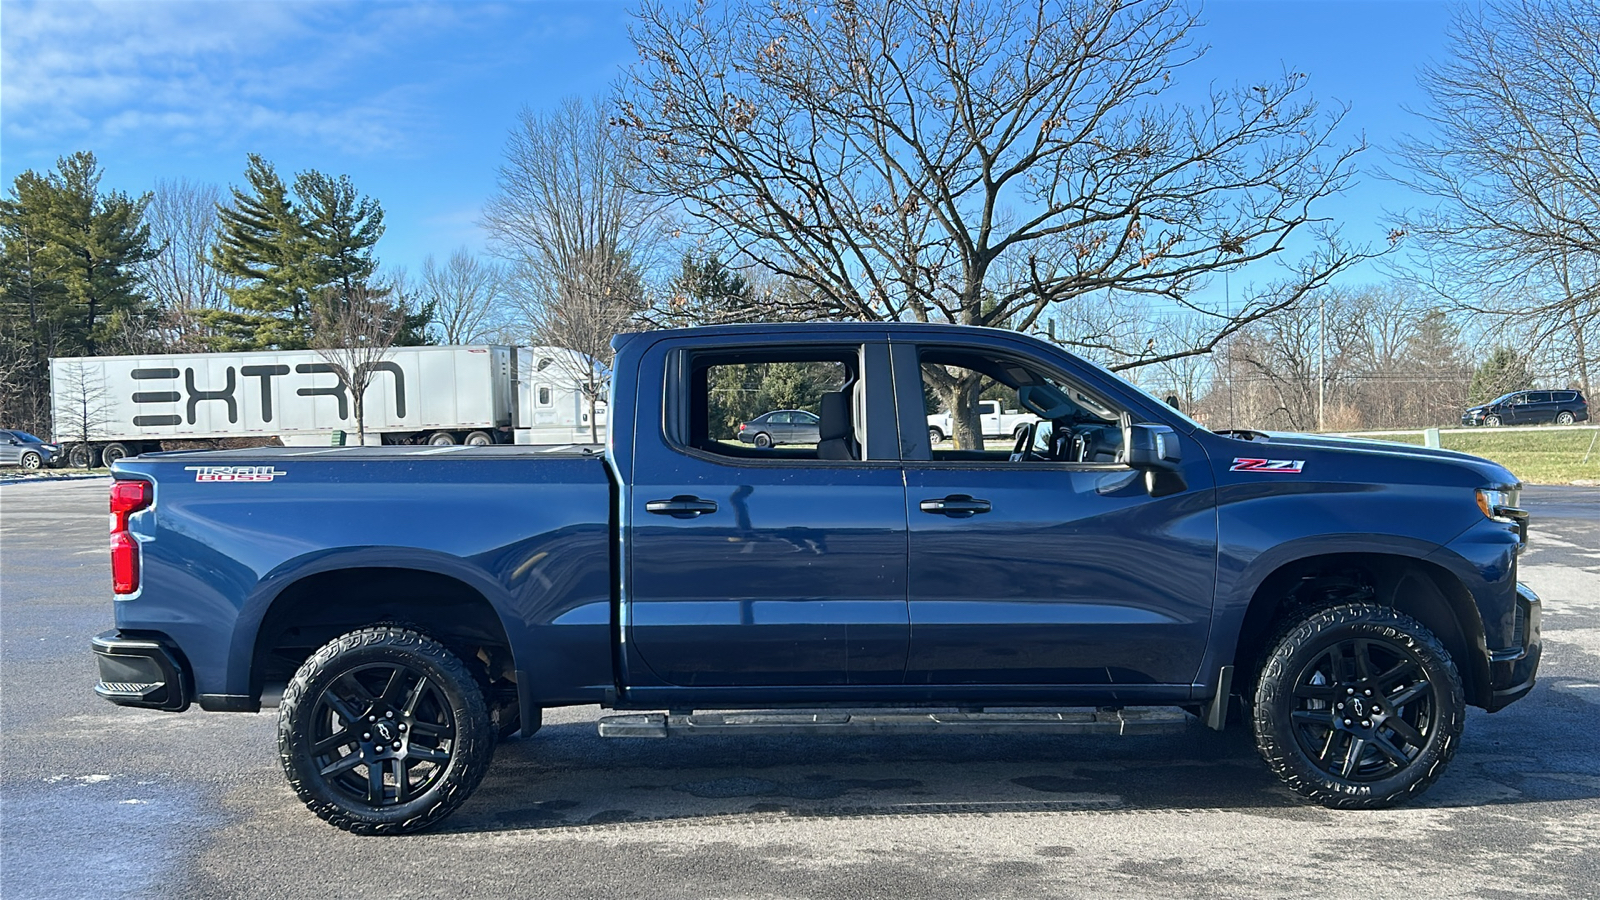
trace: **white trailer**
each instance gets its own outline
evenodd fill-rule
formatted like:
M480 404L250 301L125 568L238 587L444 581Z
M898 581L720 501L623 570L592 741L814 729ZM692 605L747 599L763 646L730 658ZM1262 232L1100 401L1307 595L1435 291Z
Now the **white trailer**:
M514 442L521 444L584 444L604 441L608 411L602 394L594 405L594 429L590 428L591 406L588 390L591 362L585 355L558 347L543 346L531 348L519 348L517 356L518 390L518 415ZM602 367L596 367L604 378L610 375Z
M327 445L334 432L357 433L353 408L333 366L316 351L266 351L260 352L69 358L51 359L54 429L56 441L68 445L69 462L83 466L98 456L106 460L157 449L166 442L275 438L287 445ZM368 443L511 444L517 419L517 351L507 346L396 347L373 368L378 369L366 392L364 417Z

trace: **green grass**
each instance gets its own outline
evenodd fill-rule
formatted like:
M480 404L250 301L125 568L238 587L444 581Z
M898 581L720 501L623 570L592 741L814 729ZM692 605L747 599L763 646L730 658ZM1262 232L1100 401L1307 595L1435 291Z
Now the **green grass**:
M1597 431L1557 429L1511 432L1488 431L1440 434L1442 448L1468 453L1492 460L1507 467L1525 483L1542 484L1569 484L1582 481L1600 481L1600 441L1596 440ZM1418 445L1423 444L1423 435L1386 435L1378 439ZM1582 462L1587 451L1588 462Z

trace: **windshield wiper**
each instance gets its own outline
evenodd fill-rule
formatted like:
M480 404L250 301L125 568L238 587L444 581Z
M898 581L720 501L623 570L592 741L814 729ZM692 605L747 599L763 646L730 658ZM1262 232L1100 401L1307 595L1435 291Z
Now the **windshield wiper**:
M1264 432L1251 429L1228 429L1214 432L1219 435L1247 441L1270 441L1270 436Z

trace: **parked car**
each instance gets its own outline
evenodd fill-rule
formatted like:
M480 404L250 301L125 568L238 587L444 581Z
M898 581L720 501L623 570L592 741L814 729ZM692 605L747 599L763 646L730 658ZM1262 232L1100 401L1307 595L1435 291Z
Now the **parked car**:
M802 410L778 410L769 412L739 426L738 439L744 443L751 443L758 447L768 447L780 444L817 444L820 439L820 418L815 414Z
M27 432L16 430L0 430L0 465L9 466L18 466L27 470L35 470L48 466L59 465L61 457L61 448L58 444L48 443Z
M1581 392L1573 390L1526 390L1509 393L1488 403L1468 409L1462 414L1461 423L1468 426L1490 426L1553 423L1567 425L1589 420L1588 404Z
M1411 801L1445 772L1475 705L1493 713L1529 693L1541 655L1541 602L1516 580L1529 529L1517 477L1498 463L1446 450L1324 436L1208 430L1128 382L1051 344L997 329L886 323L814 323L663 330L617 336L606 447L451 446L281 447L147 454L115 461L109 499L114 629L93 639L100 697L127 707L247 712L279 704L278 755L292 789L315 815L358 834L403 834L440 822L478 787L500 737L537 732L544 709L601 703L600 737L1049 733L1131 735L1226 727L1239 708L1265 762L1293 790L1328 807L1370 809ZM726 439L710 412L719 369L770 362L837 364L841 381L820 398L817 445L759 448ZM943 366L992 372L1037 419L1007 448L938 448L928 442L924 374ZM149 739L147 720L129 718L100 739L108 758Z

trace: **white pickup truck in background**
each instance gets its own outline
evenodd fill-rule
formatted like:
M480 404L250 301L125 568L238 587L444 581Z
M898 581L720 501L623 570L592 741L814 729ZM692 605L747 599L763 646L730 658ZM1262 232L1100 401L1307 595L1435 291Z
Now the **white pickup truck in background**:
M1013 437L1021 427L1038 418L1030 413L1017 410L1004 410L998 400L981 400L979 404L980 418L984 438ZM951 412L946 410L940 413L928 415L927 419L930 441L935 444L945 441L954 434Z

